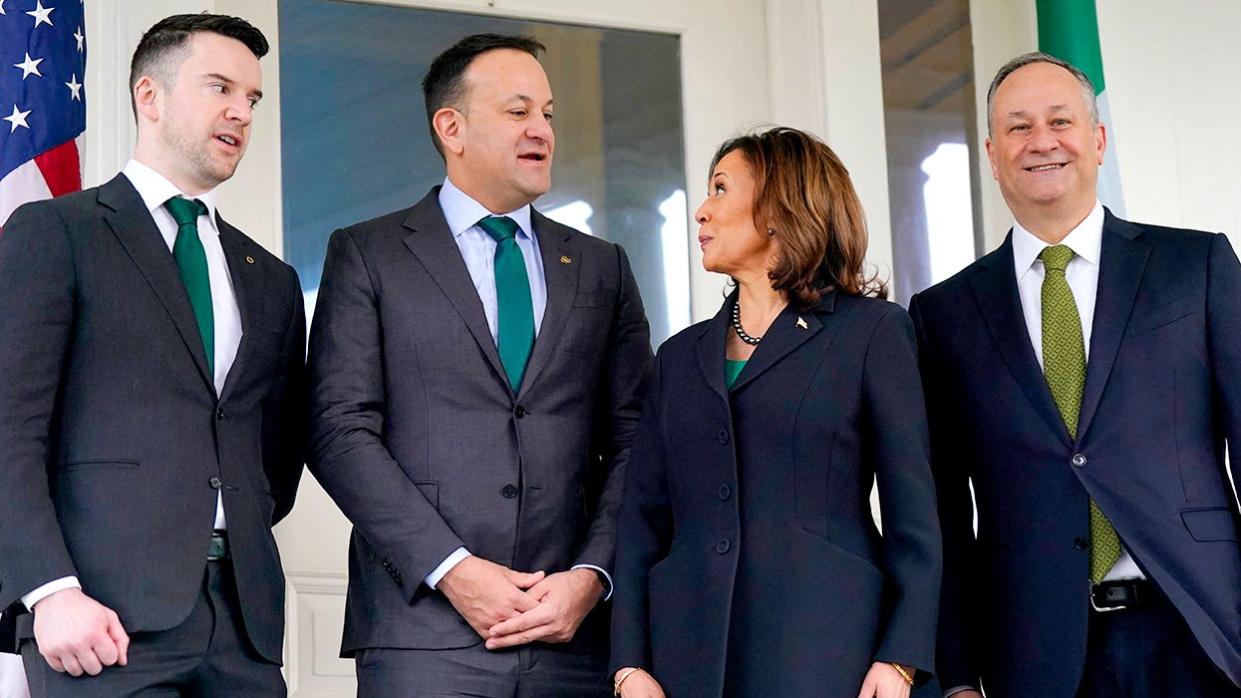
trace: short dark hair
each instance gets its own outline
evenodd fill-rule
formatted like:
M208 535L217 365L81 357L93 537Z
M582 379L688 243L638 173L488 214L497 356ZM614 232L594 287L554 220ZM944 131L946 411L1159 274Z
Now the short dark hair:
M175 60L184 50L188 41L193 34L203 32L214 33L240 41L259 59L268 53L269 45L263 33L244 19L225 15L200 13L174 15L159 21L144 33L132 57L130 70L129 85L132 101L132 91L139 79L145 75L152 76L166 86L171 84L181 60ZM136 105L130 102L137 118Z
M733 151L741 155L755 180L754 223L760 232L765 228L780 244L780 255L768 273L773 289L784 293L792 305L802 310L813 306L830 290L853 296L887 297L887 288L876 272L868 275L864 267L868 234L863 209L844 164L829 146L809 132L779 126L763 131L750 132L725 141L712 158L708 180L721 160Z
M1003 81L1016 70L1035 63L1044 63L1057 66L1069 72L1078 82L1081 88L1084 101L1088 107L1092 125L1099 124L1099 112L1094 85L1088 76L1080 69L1068 62L1044 52L1028 52L1010 60L998 70L989 88L987 98L987 117L988 135L992 135L992 122L996 92Z
M422 85L430 133L436 150L444 157L444 152L433 123L434 114L441 109L458 103L465 94L464 73L476 57L489 51L505 49L522 51L536 58L547 49L542 43L528 36L517 36L486 33L467 36L440 54L434 59L422 81Z

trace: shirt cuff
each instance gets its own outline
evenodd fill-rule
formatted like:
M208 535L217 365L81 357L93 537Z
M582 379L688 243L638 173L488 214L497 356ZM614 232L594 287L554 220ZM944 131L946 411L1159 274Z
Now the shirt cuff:
M465 547L459 547L448 556L429 574L425 577L424 582L431 589L436 589L438 584L447 573L460 562L471 555Z
M26 608L32 612L36 604L43 599L55 593L66 589L75 588L81 589L81 584L76 576L68 576L51 581L37 588L21 597L21 601Z
M576 569L583 568L592 570L598 573L602 578L604 589L604 593L602 600L609 601L613 591L613 584L612 579L608 573L603 569L597 566L589 564L577 564L570 569Z
M948 698L953 695L957 694L964 691L978 691L974 686L962 685L949 689L943 693L943 698Z

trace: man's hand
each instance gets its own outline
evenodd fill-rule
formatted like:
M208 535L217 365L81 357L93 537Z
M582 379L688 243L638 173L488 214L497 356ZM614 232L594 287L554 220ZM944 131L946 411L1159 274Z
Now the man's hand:
M56 672L67 672L74 676L97 675L107 666L126 666L129 638L116 613L88 596L76 587L59 591L40 600L33 608L35 637L39 652Z
M602 596L603 587L595 571L585 568L551 574L530 588L528 594L538 602L538 606L519 615L496 624L488 630L486 648L492 650L540 641L554 643L562 643L570 641L586 615L591 611Z
M481 637L487 638L489 629L497 624L538 606L538 600L525 591L544 579L544 572L521 573L472 555L453 566L436 587L442 591L457 611Z
M886 662L875 662L867 673L857 698L910 698L911 686L894 666Z
M655 678L643 669L639 669L626 676L620 690L620 697L625 698L665 698L665 694L662 688ZM627 669L620 669L614 679Z

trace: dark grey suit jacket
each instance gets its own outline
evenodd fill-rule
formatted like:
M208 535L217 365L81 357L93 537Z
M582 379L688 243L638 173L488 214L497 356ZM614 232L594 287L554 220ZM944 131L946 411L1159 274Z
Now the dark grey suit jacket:
M283 577L270 527L290 510L302 468L305 320L297 273L223 220L216 220L245 332L222 394L217 397L189 301L171 253L139 195L125 177L118 176L101 187L20 207L0 234L0 489L0 608L21 611L20 596L53 579L76 574L89 595L115 610L129 633L168 629L190 614L202 584L218 489L222 486L244 626L260 655L280 663L283 634Z
M622 248L532 214L546 276L547 306L519 394L510 391L479 297L439 206L437 187L414 207L337 231L330 241L309 347L313 414L310 468L354 525L350 554L350 577L342 655L366 648L446 648L471 646L481 641L442 594L422 582L459 545L484 558L518 570L562 571L584 562L610 571L614 554L615 522L626 462L650 362L649 331L634 279ZM602 604L584 622L569 649L606 654L606 606Z

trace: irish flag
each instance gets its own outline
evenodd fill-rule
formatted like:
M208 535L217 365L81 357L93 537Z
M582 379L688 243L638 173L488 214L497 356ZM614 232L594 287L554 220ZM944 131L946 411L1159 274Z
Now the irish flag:
M1108 145L1098 183L1100 201L1107 206L1118 216L1124 217L1124 206L1118 167L1116 134L1112 126L1099 39L1095 0L1037 0L1037 14L1039 50L1072 64L1084 72L1094 84L1099 110L1100 121L1105 125Z

